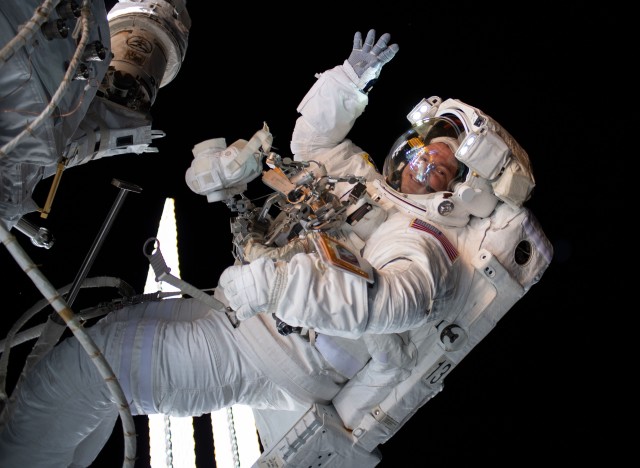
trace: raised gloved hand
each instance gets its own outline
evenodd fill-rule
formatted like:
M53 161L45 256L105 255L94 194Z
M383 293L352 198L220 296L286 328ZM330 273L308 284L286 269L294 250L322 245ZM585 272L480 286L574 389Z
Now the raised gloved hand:
M231 308L235 311L238 320L245 320L260 312L265 312L279 296L278 292L272 287L277 283L276 263L271 259L265 258L259 258L247 264L228 267L220 276L218 285L222 288Z
M396 44L389 45L390 34L386 33L381 36L376 43L376 33L374 29L370 29L363 45L362 40L362 36L359 31L354 34L353 49L347 61L357 78L356 85L364 92L368 92L375 80L379 77L382 67L392 59L399 50L399 46Z

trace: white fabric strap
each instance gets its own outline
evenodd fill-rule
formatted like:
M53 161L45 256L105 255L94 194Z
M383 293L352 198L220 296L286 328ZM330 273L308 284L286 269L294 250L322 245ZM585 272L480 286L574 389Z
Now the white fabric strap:
M357 356L353 354L347 349L340 345L337 338L328 335L320 334L315 335L315 346L329 364L337 371L341 374L350 379L354 377L361 368L366 364L367 360L364 356Z

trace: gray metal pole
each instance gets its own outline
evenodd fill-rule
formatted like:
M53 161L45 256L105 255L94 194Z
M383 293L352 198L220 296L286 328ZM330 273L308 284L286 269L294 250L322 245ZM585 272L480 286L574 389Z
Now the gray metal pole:
M108 233L115 218L119 211L124 200L129 192L134 192L139 193L143 190L139 186L115 179L111 183L120 189L120 190L114 203L103 224L74 281L66 299L67 304L71 307L79 291L81 286L89 271L105 238Z

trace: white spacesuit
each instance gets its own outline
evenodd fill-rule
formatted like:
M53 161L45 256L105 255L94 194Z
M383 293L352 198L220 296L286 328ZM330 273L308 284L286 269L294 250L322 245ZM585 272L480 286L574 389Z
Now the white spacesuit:
M369 101L367 93L383 67L399 50L386 33L376 42L371 30L364 44L356 33L353 53L345 63L321 74L301 103L291 145L296 171L287 174L276 167L264 172L263 180L295 207L299 230L282 230L287 223L276 217L266 231L249 230L236 236L241 261L223 271L214 297L235 311L235 316L223 307L214 308L195 299L175 299L139 304L111 314L87 330L114 369L134 414L199 415L238 403L255 407L261 440L269 450L286 431L286 421L268 420L269 410L291 410L302 415L312 404L329 405L333 402L345 428L354 429L367 417L369 410L389 396L395 384L407 380L422 358L421 338L467 314L478 316L500 296L475 280L475 255L489 244L509 270L508 287L519 289L500 307L504 312L539 278L552 257L549 243L535 221L522 206L534 185L525 153L493 120L463 103L430 98L409 132L396 141L380 175L367 153L345 138ZM0 437L0 466L86 466L95 458L109 436L118 413L100 375L76 341L69 338L40 361L20 387ZM187 185L213 202L240 193L233 188L260 174L261 168L242 152L244 147L256 148L254 139L231 146L253 167L253 177L223 160L231 153L211 150L199 158L221 158L211 165L201 160L187 172ZM394 177L406 167L420 168L426 189L439 170L436 163L415 158L427 145L444 142L461 163L449 189L420 195L406 195L394 187ZM527 248L526 262L511 258L511 246L521 241L526 230L535 241ZM329 198L317 198L318 181L323 182ZM270 140L264 128L258 136L267 152ZM213 168L218 171L212 183L202 182ZM461 350L453 337L447 350ZM222 149L219 138L207 149ZM349 404L342 396L349 390ZM493 232L502 232L498 242Z

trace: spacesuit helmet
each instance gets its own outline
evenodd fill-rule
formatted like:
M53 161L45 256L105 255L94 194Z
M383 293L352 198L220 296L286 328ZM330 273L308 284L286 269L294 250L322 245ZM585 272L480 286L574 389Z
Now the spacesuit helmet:
M383 174L386 184L394 190L409 195L421 195L444 191L453 191L455 183L463 179L467 171L467 167L455 157L456 153L465 134L463 127L452 118L448 116L426 117L415 124L395 140L385 160L383 168Z

